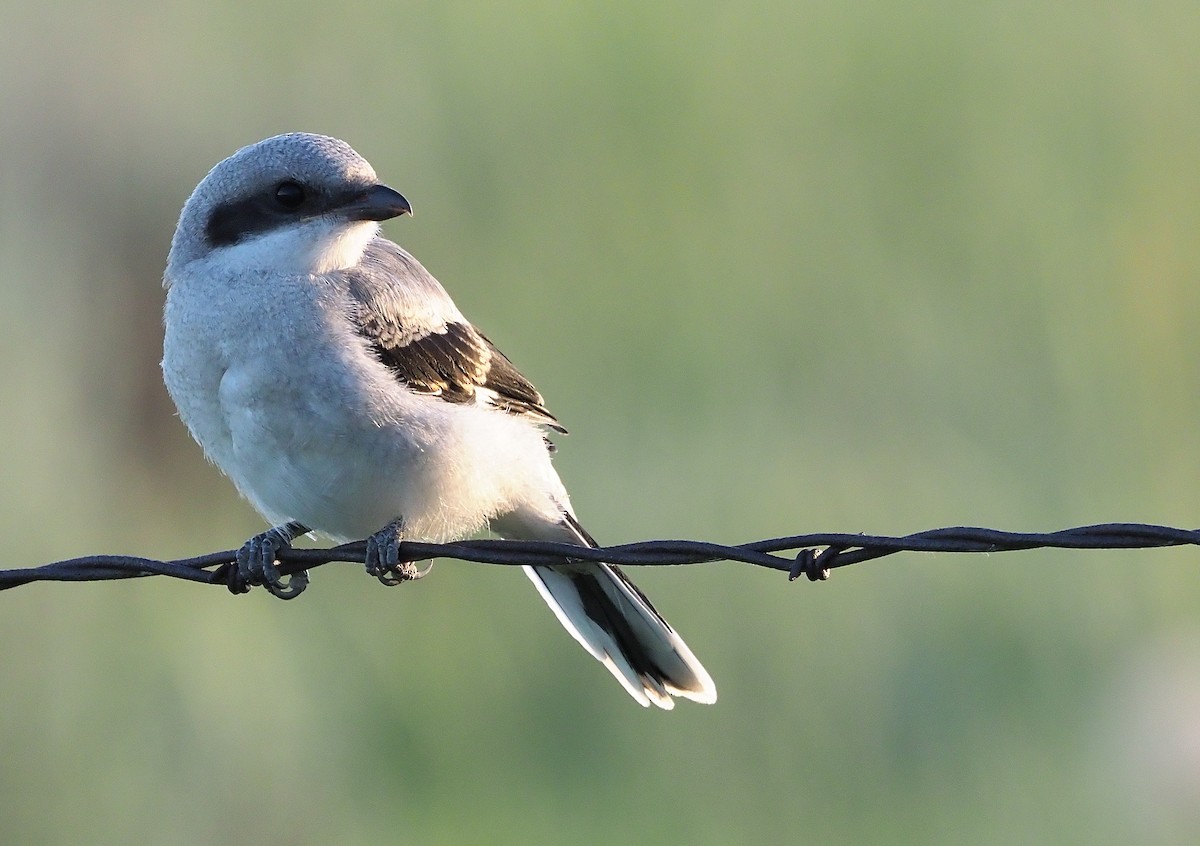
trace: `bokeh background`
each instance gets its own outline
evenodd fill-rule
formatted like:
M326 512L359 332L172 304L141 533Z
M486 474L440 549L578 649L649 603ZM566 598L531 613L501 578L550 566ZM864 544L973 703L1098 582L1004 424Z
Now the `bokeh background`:
M180 205L212 164L248 142L297 128L345 137L414 202L418 216L385 225L448 286L462 307L538 384L569 429L557 461L585 524L604 542L687 537L732 542L811 531L908 532L959 523L1029 531L1116 520L1196 526L1200 474L1200 8L1189 2L706 2L100 3L0 1L0 529L10 567L99 552L175 557L235 546L263 525L188 438L159 382L161 271ZM717 678L720 704L644 712L563 633L519 571L446 561L421 584L386 591L351 566L323 568L297 603L168 581L26 586L0 597L0 836L6 843L914 843L1195 843L1200 837L1200 575L1196 550L899 557L842 571L819 586L733 564L634 573Z

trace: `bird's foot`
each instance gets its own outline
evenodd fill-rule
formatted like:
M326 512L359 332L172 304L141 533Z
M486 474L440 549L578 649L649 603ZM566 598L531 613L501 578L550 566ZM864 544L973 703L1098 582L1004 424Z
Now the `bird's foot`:
M307 571L298 571L284 582L277 566L277 554L290 547L295 538L310 531L307 527L297 522L291 522L271 529L248 540L236 553L236 567L231 576L229 588L232 593L246 593L252 586L261 585L279 599L293 599L305 590L309 581Z
M396 519L371 536L367 540L365 566L367 573L375 577L384 585L393 586L422 578L432 570L432 562L424 569L417 568L414 562L400 560L400 546L403 539L403 519Z

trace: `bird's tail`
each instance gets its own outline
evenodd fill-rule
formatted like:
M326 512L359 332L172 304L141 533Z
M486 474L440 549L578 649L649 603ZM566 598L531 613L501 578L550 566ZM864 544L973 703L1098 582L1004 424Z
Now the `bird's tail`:
M704 703L715 703L717 696L714 681L690 649L629 578L614 565L581 562L570 566L527 566L523 568L564 627L590 653L604 664L636 701L647 707L651 704L667 710L674 708L673 695ZM572 516L566 515L563 522L552 527L543 523L537 539L573 543L593 547L597 545Z

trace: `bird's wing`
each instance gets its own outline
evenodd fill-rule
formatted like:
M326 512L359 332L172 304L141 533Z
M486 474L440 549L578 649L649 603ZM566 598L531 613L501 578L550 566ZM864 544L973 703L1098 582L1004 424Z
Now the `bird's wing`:
M432 395L453 403L477 403L527 418L560 432L566 431L544 406L542 396L501 351L463 317L439 283L412 256L390 241L378 238L370 244L359 265L344 272L355 311L351 316L359 333L366 338L381 362L411 391Z

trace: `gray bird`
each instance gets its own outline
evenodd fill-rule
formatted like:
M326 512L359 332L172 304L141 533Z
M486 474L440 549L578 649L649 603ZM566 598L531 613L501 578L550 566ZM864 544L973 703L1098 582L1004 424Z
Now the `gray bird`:
M293 133L270 138L240 150L211 169L184 205L167 262L163 374L181 418L207 455L275 527L249 540L238 552L238 572L246 584L261 584L284 598L303 590L303 573L283 583L275 557L299 535L315 530L339 542L368 537L367 571L390 584L423 575L398 555L402 537L438 542L459 539L489 527L502 537L596 546L578 521L553 466L545 430L564 432L536 389L490 341L467 321L435 278L412 255L379 234L379 222L412 212L405 197L379 182L372 167L345 142L320 135ZM710 704L717 699L713 680L691 651L635 585L616 566L579 562L561 566L526 566L524 570L567 631L610 671L639 703L672 709L675 695Z

